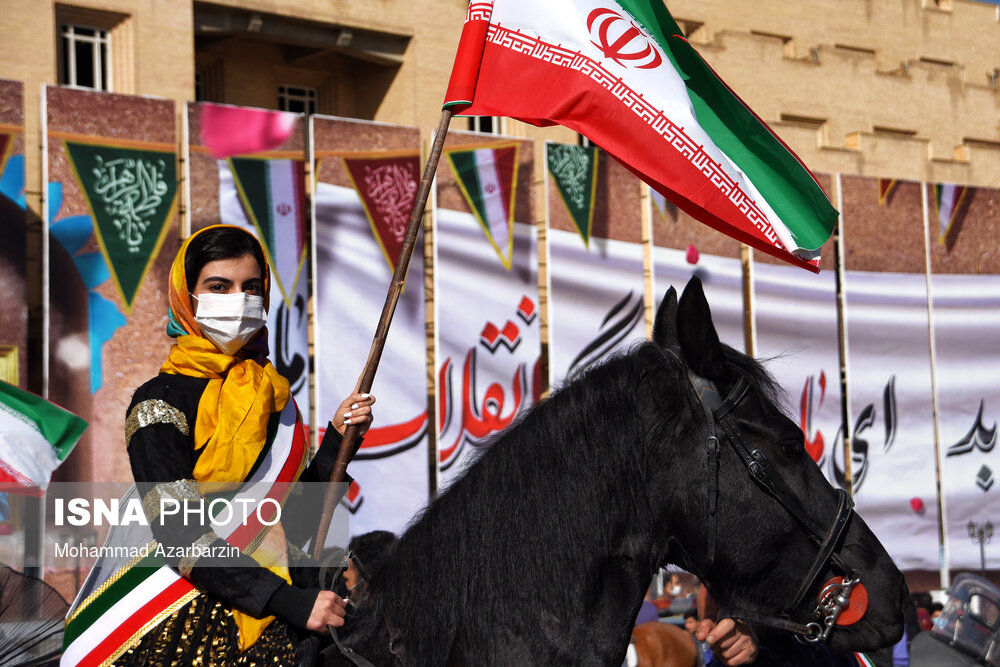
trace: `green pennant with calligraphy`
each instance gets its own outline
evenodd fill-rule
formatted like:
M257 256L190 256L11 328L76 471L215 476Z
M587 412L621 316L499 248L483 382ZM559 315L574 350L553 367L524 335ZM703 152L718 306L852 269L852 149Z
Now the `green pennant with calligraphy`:
M588 148L568 144L548 143L546 147L548 169L557 187L560 197L567 209L584 243L588 248L594 212L598 161L598 149L594 147Z
M66 141L65 146L70 162L93 217L96 236L128 315L141 283L160 249L173 216L177 190L175 154L171 152L72 142Z

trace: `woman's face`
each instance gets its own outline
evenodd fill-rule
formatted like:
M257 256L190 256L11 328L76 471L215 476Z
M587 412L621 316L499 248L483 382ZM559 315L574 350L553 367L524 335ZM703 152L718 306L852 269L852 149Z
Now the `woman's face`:
M250 295L263 296L264 281L261 269L256 260L252 255L247 254L239 257L211 261L204 265L193 288L192 295L197 296L207 293L216 294L225 294L242 292ZM192 305L197 313L197 301Z

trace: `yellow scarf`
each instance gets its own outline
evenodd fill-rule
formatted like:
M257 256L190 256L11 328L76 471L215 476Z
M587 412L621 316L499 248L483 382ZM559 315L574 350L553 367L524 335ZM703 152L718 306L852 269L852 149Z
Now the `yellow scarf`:
M225 226L217 225L198 231L185 241L173 263L170 276L168 333L177 339L160 371L165 373L210 379L199 402L194 431L194 448L201 451L192 474L204 493L220 485L242 482L246 479L266 444L268 422L272 414L282 412L290 398L290 385L262 355L261 361L248 356L247 348L232 356L224 354L204 336L195 321L183 262L191 240L210 229ZM272 527L262 545L250 556L291 584L282 532L278 524ZM234 609L233 613L239 632L240 649L245 650L256 642L274 617L258 619ZM264 266L264 304L268 303L270 281L269 269ZM260 347L253 344L268 335L265 327L247 347Z

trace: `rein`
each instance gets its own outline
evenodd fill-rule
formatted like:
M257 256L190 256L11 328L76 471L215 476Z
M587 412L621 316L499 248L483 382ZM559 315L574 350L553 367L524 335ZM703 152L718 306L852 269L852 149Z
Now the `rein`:
M743 608L729 607L720 611L724 615L793 632L801 641L816 642L827 640L844 611L850 606L851 593L860 583L860 579L837 551L853 511L853 501L845 490L837 488L838 506L832 522L826 528L805 513L781 477L775 477L764 453L750 446L743 437L731 413L748 393L751 385L742 376L724 400L713 382L699 376L688 368L688 377L706 417L708 428L706 455L708 478L708 527L706 571L712 567L715 557L717 538L717 523L716 514L719 491L718 473L720 448L719 428L741 460L752 478L800 524L818 551L792 600L774 616ZM803 602L817 579L828 564L842 575L839 581L835 579L824 585L815 608L806 623L790 621L790 613Z
M329 634L341 655L348 661L356 667L374 667L373 663L343 643L336 628L332 626L327 626ZM352 551L346 551L336 574L333 579L334 584L342 575L352 561L361 578L365 583L369 583L369 575L367 570L363 565L359 557ZM383 617L383 621L390 636L389 652L400 665L405 665L401 648L400 635L392 626L387 619Z

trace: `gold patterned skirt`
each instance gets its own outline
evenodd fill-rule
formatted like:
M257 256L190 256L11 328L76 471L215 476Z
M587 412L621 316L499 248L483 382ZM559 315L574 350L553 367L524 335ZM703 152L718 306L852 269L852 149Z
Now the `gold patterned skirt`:
M295 665L295 638L287 625L279 620L272 621L258 641L244 652L240 651L236 624L231 610L219 601L204 595L199 595L145 635L138 644L121 655L113 664L117 667L257 667L270 666L291 667Z

